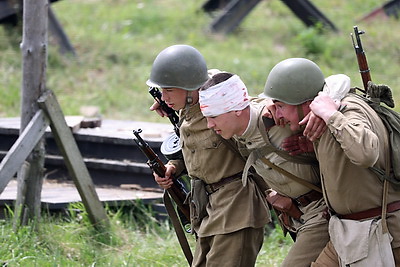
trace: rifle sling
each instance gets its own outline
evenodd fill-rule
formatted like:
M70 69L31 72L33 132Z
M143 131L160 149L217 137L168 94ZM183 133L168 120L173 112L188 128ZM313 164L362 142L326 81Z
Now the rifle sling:
M270 167L283 174L289 178L305 186L318 192L322 193L322 189L317 186L289 172L288 172L285 170L274 164L264 157L262 157L261 160Z
M283 174L289 178L305 186L318 192L322 193L322 189L317 186L299 177L298 177L274 164L264 157L261 157L261 160L270 167ZM228 146L229 147L240 155L240 153L236 147L230 142L226 140L221 137ZM260 179L257 179L259 186L263 189L267 188L265 181L262 182L264 183L260 183ZM247 176L246 167L243 176Z
M163 195L163 199L166 210L171 220L176 234L181 247L184 254L188 262L189 266L191 266L192 265L193 257L192 253L185 234L174 207L167 191L165 190Z
M386 220L387 212L387 207L388 187L389 187L387 179L384 179L383 193L382 198L382 212L381 216L382 220L382 228L383 233L388 233L387 218ZM386 167L385 172L387 177L391 176L390 175L390 166L391 164L389 142L388 137L384 139L385 156L386 158L385 163Z
M277 154L281 157L290 162L293 162L299 164L306 165L310 165L318 167L320 165L319 164L315 156L309 153L305 153L301 155L293 155L295 156L290 155L287 151L282 150L274 145L270 139L269 137L267 128L269 128L264 123L263 119L261 118L264 114L260 113L258 121L258 129L260 133L268 147L268 149Z
M249 158L253 157L255 158L250 160L253 162L248 162L247 165L252 164L257 159L260 159L271 168L283 174L289 178L305 186L318 192L322 193L321 188L281 168L268 160L265 156L270 153L274 152L287 160L299 164L314 165L319 163L313 159L309 157L290 156L286 151L282 151L274 146L269 138L262 119L259 119L258 129L267 145L256 150L252 152ZM259 115L262 116L262 114Z

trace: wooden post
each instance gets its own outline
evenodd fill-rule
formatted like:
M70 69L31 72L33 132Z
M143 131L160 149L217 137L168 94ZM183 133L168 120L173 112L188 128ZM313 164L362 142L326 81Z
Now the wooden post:
M50 121L50 126L55 140L60 151L63 156L65 163L81 197L83 203L88 213L89 219L96 229L101 230L107 230L109 227L109 222L104 208L98 196L93 182L77 145L71 131L67 125L63 114L54 94L50 90L45 92L38 101L39 105L46 113Z
M0 194L4 190L7 184L15 173L20 169L18 185L18 196L16 204L14 223L15 228L22 224L25 224L29 222L27 207L21 204L26 202L27 191L29 190L27 185L28 175L30 168L30 163L25 161L37 143L43 136L47 127L50 125L55 139L63 156L72 178L76 186L87 211L89 219L96 229L101 230L105 230L104 234L108 235L109 222L104 209L95 190L95 187L78 148L71 131L67 125L60 107L54 95L51 91L47 91L38 100L39 106L43 109L39 109L33 118L3 159L0 164Z
M20 133L22 133L38 109L37 101L40 95L44 92L46 83L47 49L48 0L24 0L23 9L23 30L21 47L22 57L22 82L21 115L21 122ZM45 151L44 148L44 139L42 138L27 159L30 167L26 177L26 185L28 189L25 196L17 195L17 199L23 199L23 201L16 200L21 204L24 208L15 207L19 210L24 210L22 216L29 220L34 220L40 217L41 192L43 179Z

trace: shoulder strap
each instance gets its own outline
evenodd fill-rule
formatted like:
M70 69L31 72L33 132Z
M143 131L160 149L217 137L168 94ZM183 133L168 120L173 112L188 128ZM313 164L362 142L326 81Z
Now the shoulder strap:
M259 131L267 145L273 149L272 153L273 152L274 152L286 160L292 162L300 164L318 166L319 164L316 158L311 156L312 155L297 155L295 156L289 155L289 153L276 147L275 146L271 141L268 135L266 130L262 119L258 119L258 125ZM262 116L262 114L259 115Z
M275 147L270 140L264 125L262 119L257 120L259 121L258 128L262 135L264 140L270 148L269 152L264 148L259 149L258 151L254 151L254 154L258 154L257 158L261 158L261 160L271 168L283 174L289 178L309 188L322 193L321 188L289 172L278 166L273 163L266 158L265 159L265 155L272 152L276 153L283 158L289 161L300 164L314 165L318 165L318 161L310 157L304 156L293 156L289 155L286 151L283 151Z
M266 155L274 152L281 156L286 160L300 164L314 165L318 165L318 161L311 159L308 157L301 158L299 157L289 155L287 152L280 150L273 145L268 136L263 121L261 117L258 117L258 128L263 138L266 143L266 145L260 148L253 150L249 155L246 161L242 176L242 185L246 187L248 171L256 161L257 159L261 159L265 164L288 177L293 180L309 188L317 191L322 192L321 188L297 176L277 166L264 157ZM262 113L259 114L262 116Z
M382 216L381 214L382 222L382 229L383 233L387 233L388 232L388 228L386 219L387 211L387 203L388 189L389 183L388 185L388 180L385 179L384 182L383 190L382 203ZM390 176L390 156L388 139L386 138L385 137L384 145L386 153L386 176Z
M246 160L244 156L240 152L238 148L234 143L235 142L231 139L227 140L218 135L227 146L233 151L241 157L241 158L245 163L245 165L242 176L242 182L243 186L247 186L247 180L249 169L251 173L253 180L258 187L261 191L261 192L265 193L265 191L269 189L269 187L263 178L260 175L259 176L255 170L250 170L252 165L248 165L249 159Z
M262 157L261 160L271 168L272 168L288 177L289 178L305 186L318 192L322 193L322 192L321 188L299 177L287 171L271 162L267 159L264 157Z
M184 232L182 227L180 223L175 209L169 196L167 191L165 189L163 196L164 205L165 205L168 214L171 220L180 245L190 267L192 265L193 257L191 250Z

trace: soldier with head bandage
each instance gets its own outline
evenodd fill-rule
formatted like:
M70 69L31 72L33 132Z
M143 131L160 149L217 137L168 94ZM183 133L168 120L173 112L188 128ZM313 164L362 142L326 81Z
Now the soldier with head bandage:
M245 108L250 104L250 100L248 94L247 88L238 75L234 75L227 80L210 87L205 90L201 90L199 99L200 105L201 110L204 116L209 117L215 117L224 113L231 111L241 110Z
M287 138L297 134L296 139L301 135L303 142L307 141L300 131L296 132L291 131L289 125L283 126L273 125L265 123L267 116L271 122L273 112L268 109L273 105L271 99L250 97L244 83L238 76L231 73L221 72L213 76L200 88L199 95L200 108L203 114L207 119L207 126L225 139L232 139L237 142L239 151L246 160L241 183L245 186L250 180L245 173L252 167L270 189L265 192L266 196L272 196L289 204L287 211L280 213L279 217L284 225L284 233L289 232L296 240L281 265L285 267L300 266L309 266L317 257L329 240L328 227L328 222L324 216L326 206L321 192L314 189L320 186L319 170L312 151L306 153L298 147L292 149L300 151L298 156L293 156L282 150L281 143ZM278 168L305 180L307 185L311 185L311 188L292 179L278 169ZM332 88L337 91L338 86L334 85ZM323 121L319 119L323 125Z

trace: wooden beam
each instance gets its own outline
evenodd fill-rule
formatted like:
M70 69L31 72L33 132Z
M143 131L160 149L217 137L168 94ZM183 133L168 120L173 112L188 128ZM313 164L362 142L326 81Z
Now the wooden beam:
M82 201L86 208L91 222L99 230L109 227L108 217L106 215L104 207L100 201L89 173L79 149L70 129L68 127L64 118L64 116L53 92L48 90L39 98L38 103L41 108L45 111L50 121L50 126L56 142L65 161L67 167L81 197Z
M228 34L232 32L242 21L251 11L261 0L232 0L224 9L220 15L212 22L210 27L212 32L222 34Z
M46 128L49 126L49 121L44 114L43 110L38 110L32 119L28 124L14 144L3 159L0 164L0 194L2 193L9 182L16 173L19 170L26 159L38 142L43 136Z
M359 21L369 21L375 18L381 17L387 17L391 16L397 19L399 18L400 8L400 0L392 0L387 2L382 6L377 8L376 8L372 11L366 15L362 17Z
M231 0L224 8L220 15L214 19L214 20L211 24L210 28L213 33L228 34L232 32L245 18L255 7L261 0ZM333 23L315 6L308 0L282 0L282 2L290 8L292 12L308 26L314 26L318 23L322 23L323 26L328 27L337 32L337 29ZM209 1L207 3L211 4L217 1Z
M283 3L287 5L296 16L303 21L306 26L311 27L315 26L317 23L321 23L324 26L333 30L334 31L339 31L336 27L319 9L308 0L282 0Z
M51 33L52 33L57 41L59 48L60 53L64 54L69 53L73 55L74 56L76 56L75 50L70 41L62 26L58 20L50 5L49 4L48 13L48 17L49 21L48 28L50 32Z

